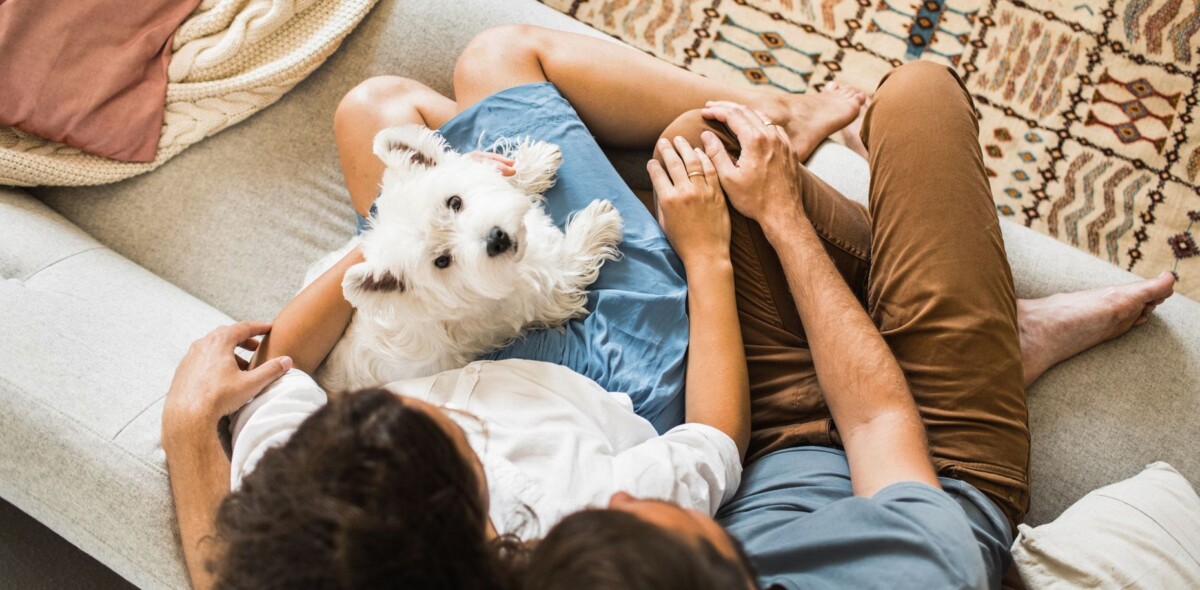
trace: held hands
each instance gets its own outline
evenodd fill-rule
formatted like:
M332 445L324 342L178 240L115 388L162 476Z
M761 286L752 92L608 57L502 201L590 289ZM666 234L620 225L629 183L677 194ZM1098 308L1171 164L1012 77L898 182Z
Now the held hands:
M691 146L683 137L676 137L673 144L664 138L659 140L655 150L662 161L650 160L647 165L653 186L658 198L660 222L669 241L686 266L705 261L728 260L731 234L729 213L714 164L704 152Z
M786 132L781 126L772 124L761 114L742 105L723 101L708 103L701 113L703 117L723 122L736 135L741 147L740 156L735 163L717 136L707 131L701 134L705 151L715 165L721 185L733 206L745 216L761 223L770 215L793 211L803 216L804 212L798 197L799 193L798 162Z
M247 363L235 355L236 348L256 351L258 344L254 337L270 332L270 323L241 322L230 326L220 327L193 343L177 368L166 398L163 414L163 444L168 445L185 428L200 428L199 432L215 434L217 420L238 410L271 383L291 369L293 363L289 357L276 357L251 370L247 370Z

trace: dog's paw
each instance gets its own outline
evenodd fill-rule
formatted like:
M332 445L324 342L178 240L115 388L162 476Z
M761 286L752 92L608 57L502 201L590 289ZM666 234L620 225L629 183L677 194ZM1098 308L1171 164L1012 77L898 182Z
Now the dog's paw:
M623 236L623 220L620 213L609 200L594 200L583 210L576 217L577 222L582 223L589 228L584 248L600 254L604 253L608 259L616 258L619 254L616 249Z
M541 198L542 194L551 188L555 182L555 175L562 162L561 151L558 146L542 141L530 141L526 140L515 145L512 149L506 150L506 156L514 160L515 174L509 178L510 182L534 198Z
M608 200L595 200L569 220L565 235L564 250L567 266L577 273L580 278L579 284L586 285L594 281L598 274L600 266L607 260L614 260L620 257L618 246L623 236L623 220L618 210Z

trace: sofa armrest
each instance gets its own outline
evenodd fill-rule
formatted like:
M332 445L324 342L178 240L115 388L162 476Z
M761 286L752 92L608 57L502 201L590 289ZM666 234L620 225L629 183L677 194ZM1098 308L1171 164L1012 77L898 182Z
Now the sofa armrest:
M0 495L140 587L187 587L180 554L159 431L163 399L175 367L192 341L215 326L231 322L227 316L101 245L40 202L18 191L0 190L0 330L0 490Z

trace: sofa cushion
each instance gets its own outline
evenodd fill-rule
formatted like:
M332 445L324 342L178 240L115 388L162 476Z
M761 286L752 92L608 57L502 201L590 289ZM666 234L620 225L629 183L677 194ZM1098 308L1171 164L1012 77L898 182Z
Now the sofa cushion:
M1069 508L1054 522L1034 528L1022 525L1013 549L1014 558L1029 590L1057 588L1200 588L1200 498L1187 480L1168 464L1158 461L1134 477L1093 491Z

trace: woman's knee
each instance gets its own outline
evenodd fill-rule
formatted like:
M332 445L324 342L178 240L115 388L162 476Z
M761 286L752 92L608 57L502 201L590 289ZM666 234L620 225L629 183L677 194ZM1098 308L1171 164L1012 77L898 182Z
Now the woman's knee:
M334 120L335 134L341 135L361 127L379 128L384 121L422 123L420 105L432 95L441 97L437 93L423 84L414 80L397 76L376 76L367 79L357 85L342 98L335 112Z
M552 41L550 30L531 25L501 25L483 31L472 38L456 62L454 74L455 91L460 100L465 96L486 95L512 85L546 78L540 64L540 51L548 50L547 45Z

